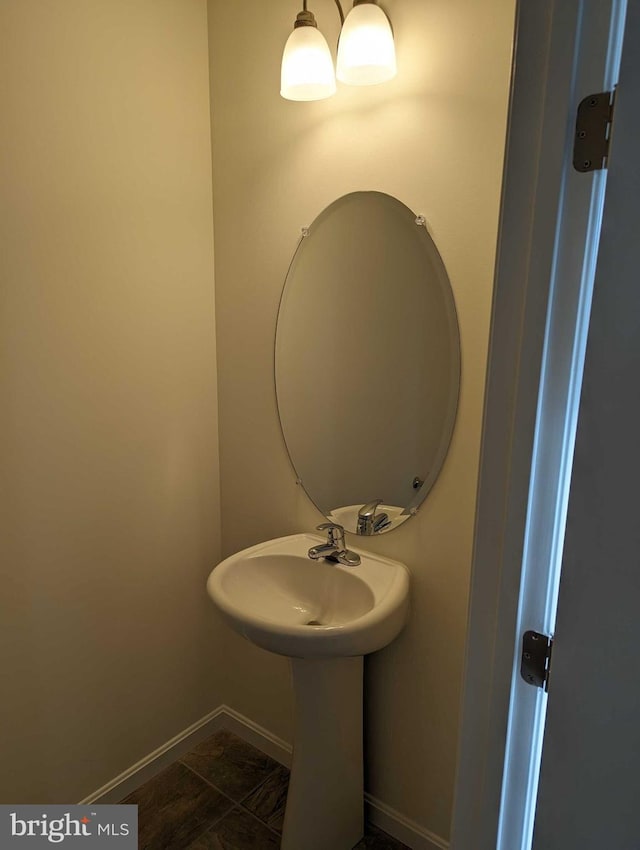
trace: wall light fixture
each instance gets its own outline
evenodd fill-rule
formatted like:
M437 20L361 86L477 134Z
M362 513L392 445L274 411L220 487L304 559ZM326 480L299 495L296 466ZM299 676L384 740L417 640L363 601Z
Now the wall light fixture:
M307 0L303 0L303 10L298 13L294 24L294 28L285 45L281 69L281 94L283 98L300 101L319 100L333 95L336 90L336 76L340 81L350 85L371 85L388 81L396 75L395 47L390 22L383 10L372 0L354 0L353 7L345 19L340 0L335 0L341 22L341 31L338 44L336 75L327 41L319 30L313 13L307 9Z

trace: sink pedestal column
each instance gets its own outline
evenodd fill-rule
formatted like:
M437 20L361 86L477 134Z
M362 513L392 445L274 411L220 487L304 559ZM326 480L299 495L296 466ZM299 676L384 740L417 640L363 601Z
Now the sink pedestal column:
M363 836L363 765L362 720L363 656L326 659L291 659L295 699L294 748L282 839L281 850L351 850Z

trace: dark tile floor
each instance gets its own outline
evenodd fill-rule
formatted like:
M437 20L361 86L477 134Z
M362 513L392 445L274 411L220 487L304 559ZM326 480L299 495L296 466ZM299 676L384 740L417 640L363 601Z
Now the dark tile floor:
M123 802L138 805L140 850L279 850L289 772L275 761L226 730L222 729L132 793ZM373 826L367 825L365 837L357 844L357 850L408 850L404 845Z

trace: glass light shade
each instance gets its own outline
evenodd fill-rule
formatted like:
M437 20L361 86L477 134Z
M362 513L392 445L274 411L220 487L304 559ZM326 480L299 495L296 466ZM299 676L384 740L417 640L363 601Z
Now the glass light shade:
M397 72L394 41L390 23L383 10L374 3L365 2L355 6L346 17L339 39L336 76L339 80L350 85L372 85L391 80Z
M336 90L335 76L332 57L326 40L315 26L300 26L295 28L287 40L283 54L281 70L281 97L297 101L310 101L326 98L334 94Z

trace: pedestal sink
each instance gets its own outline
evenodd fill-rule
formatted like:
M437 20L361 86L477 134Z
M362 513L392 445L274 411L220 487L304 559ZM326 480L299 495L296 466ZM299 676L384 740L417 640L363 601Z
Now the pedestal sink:
M325 560L313 561L306 555L309 549L324 541L318 535L298 534L261 543L225 559L210 574L207 585L209 595L229 625L259 647L290 657L296 705L293 758L281 850L351 850L363 834L362 722L362 685L363 655L383 648L397 636L407 620L409 577L404 564L356 549L362 560L358 566L345 566Z

